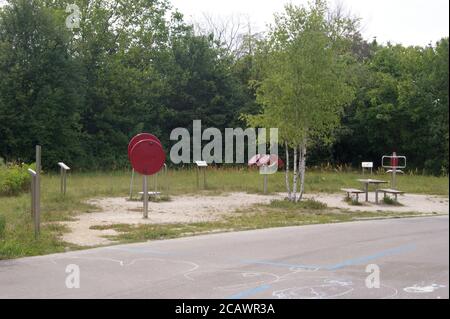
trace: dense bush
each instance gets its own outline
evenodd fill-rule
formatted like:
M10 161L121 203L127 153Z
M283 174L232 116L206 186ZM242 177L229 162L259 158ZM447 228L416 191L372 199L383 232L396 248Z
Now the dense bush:
M21 165L14 165L0 166L0 196L16 195L23 191L29 189L30 185L30 176L27 169L33 166L23 164Z

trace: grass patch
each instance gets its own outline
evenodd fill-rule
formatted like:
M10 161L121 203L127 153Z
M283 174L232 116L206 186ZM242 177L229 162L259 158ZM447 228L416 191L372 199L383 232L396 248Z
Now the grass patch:
M356 199L351 197L345 197L344 200L348 205L353 206L363 206L363 204Z
M284 209L291 210L299 209L316 210L322 210L327 208L327 204L321 202L314 199L307 199L296 203L286 200L275 200L271 202L270 206L274 208Z
M383 199L383 203L387 205L394 206L404 206L396 200L388 196L384 196Z
M46 174L42 175L41 194L41 217L43 224L41 238L35 242L30 210L30 195L28 189L8 196L0 196L0 233L0 259L39 255L81 248L62 242L60 236L68 229L56 227L54 222L74 220L76 214L94 212L97 208L87 204L86 200L97 197L128 197L131 174L128 170L111 172L69 173L67 183L67 196L60 195L60 176L56 174ZM279 201L255 215L244 214L237 220L227 220L206 225L151 226L143 233L147 235L136 235L136 238L169 238L183 234L193 234L215 230L250 229L288 225L297 225L332 221L336 219L345 221L344 215L330 215L326 208L315 202L306 201L296 204ZM231 192L262 193L263 178L257 170L242 168L218 169L210 166L207 172L207 190L197 189L195 169L169 170L167 177L162 176L158 178L158 190L162 192L161 200L166 201L175 196L193 194L205 196L215 196ZM357 179L362 177L359 173L331 172L317 171L307 171L306 180L306 193L339 193L342 187L361 187ZM448 177L405 175L397 178L399 189L408 193L448 195L449 182ZM284 172L279 172L268 177L268 193L285 192ZM136 177L134 183L134 195L142 189L141 177ZM373 175L374 178L389 180L386 175ZM154 185L151 177L148 185ZM266 212L272 208L276 213ZM351 213L348 218L359 214Z
M282 201L275 201L268 205L257 205L251 208L241 211L236 212L233 216L227 216L223 220L212 222L193 223L189 224L127 225L122 224L105 226L95 226L90 228L100 230L115 229L120 235L104 237L123 243L127 243L151 240L159 240L221 232L252 230L279 227L297 226L330 223L337 223L376 218L388 218L421 215L417 213L372 212L351 212L343 210L319 209L309 209L296 204Z

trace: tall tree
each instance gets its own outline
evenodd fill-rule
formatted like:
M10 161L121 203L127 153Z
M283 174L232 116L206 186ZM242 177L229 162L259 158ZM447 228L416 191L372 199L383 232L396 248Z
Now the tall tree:
M46 150L44 160L46 164L50 165L62 160L75 161L81 158L80 129L79 123L83 100L83 89L78 61L72 58L68 43L70 35L61 20L44 7L40 1L32 0L11 0L0 12L0 154L8 159L20 159L24 161L32 161L34 144L41 144Z
M353 90L346 82L346 56L341 36L344 24L348 25L346 21L341 20L327 19L328 8L325 1L317 0L308 7L286 6L285 13L276 16L275 25L271 28L266 42L262 44L259 54L259 64L263 79L257 85L257 100L262 106L262 113L255 116L248 116L249 125L279 128L279 141L285 144L287 152L286 156L289 158L288 148L293 148L294 171L292 192L289 180L289 168L286 164L286 184L289 200L294 201L301 201L304 191L307 151L309 146L320 141L330 141L335 128L339 126L339 121L343 107L353 100ZM300 189L297 195L298 178L300 181Z

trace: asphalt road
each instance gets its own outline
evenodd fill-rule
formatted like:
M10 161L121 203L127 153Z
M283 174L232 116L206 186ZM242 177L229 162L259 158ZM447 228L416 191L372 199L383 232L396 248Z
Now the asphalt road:
M443 217L383 220L324 225L317 225L209 235L171 240L107 247L90 250L8 261L0 261L0 298L214 298L235 299L258 298L449 298L449 220L447 215ZM77 286L77 270L79 270L79 288L67 288ZM376 279L379 270L379 289Z

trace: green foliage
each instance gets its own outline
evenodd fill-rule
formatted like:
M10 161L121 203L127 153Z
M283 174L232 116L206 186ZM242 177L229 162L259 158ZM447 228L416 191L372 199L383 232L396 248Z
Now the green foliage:
M0 196L6 196L17 195L26 190L30 189L30 183L31 179L27 169L34 168L34 165L26 165L24 164L20 165L16 165L11 165L0 167Z
M388 196L384 196L383 199L383 203L387 205L394 206L401 206L403 205L399 203L399 202L392 198Z
M238 55L234 56L219 46L215 37L196 34L191 26L185 23L181 14L171 7L169 0L9 0L0 9L0 156L7 162L34 162L34 145L41 144L44 150L43 168L54 168L57 161L67 161L74 170L120 168L128 166L126 149L129 139L136 133L148 131L158 135L166 148L171 147L170 132L177 127L191 128L192 120L199 119L204 125L220 128L243 126L239 115L248 113L251 126L280 127L280 138L298 146L304 136L309 138L309 165L319 165L325 162L359 165L361 161L379 162L381 155L395 151L408 157L408 166L428 174L447 175L449 168L448 91L448 37L428 47L409 47L368 43L356 32L358 20L334 15L328 10L324 1L313 1L309 7L287 6L265 38L247 34ZM72 31L65 27L66 5L77 3L83 13L80 28Z
M262 74L262 80L258 83L257 100L263 107L261 115L247 117L251 126L276 127L280 130L279 136L282 142L287 142L292 148L305 143L309 145L330 140L334 129L338 126L343 107L353 99L352 90L346 80L347 73L345 72L346 60L340 49L343 40L339 37L334 37L340 25L336 20L327 21L326 17L327 11L326 3L322 1L316 1L310 8L298 7L291 5L285 7L286 12L276 17L275 25L270 31L267 41L262 42L258 57L259 61L258 65Z
M307 199L300 202L285 201L275 200L271 202L270 206L274 208L293 209L297 209L318 210L323 210L327 208L327 204L321 202L314 199Z
M0 215L0 239L4 238L6 230L6 218L4 216Z
M448 37L437 43L435 47L403 47L399 45L377 46L372 47L373 58L358 66L357 76L359 84L357 92L357 98L351 106L347 108L343 117L344 128L339 134L338 142L334 147L333 154L340 154L336 161L356 164L370 159L379 164L382 155L395 151L408 157L408 167L424 169L424 173L448 175L449 140L448 117Z

